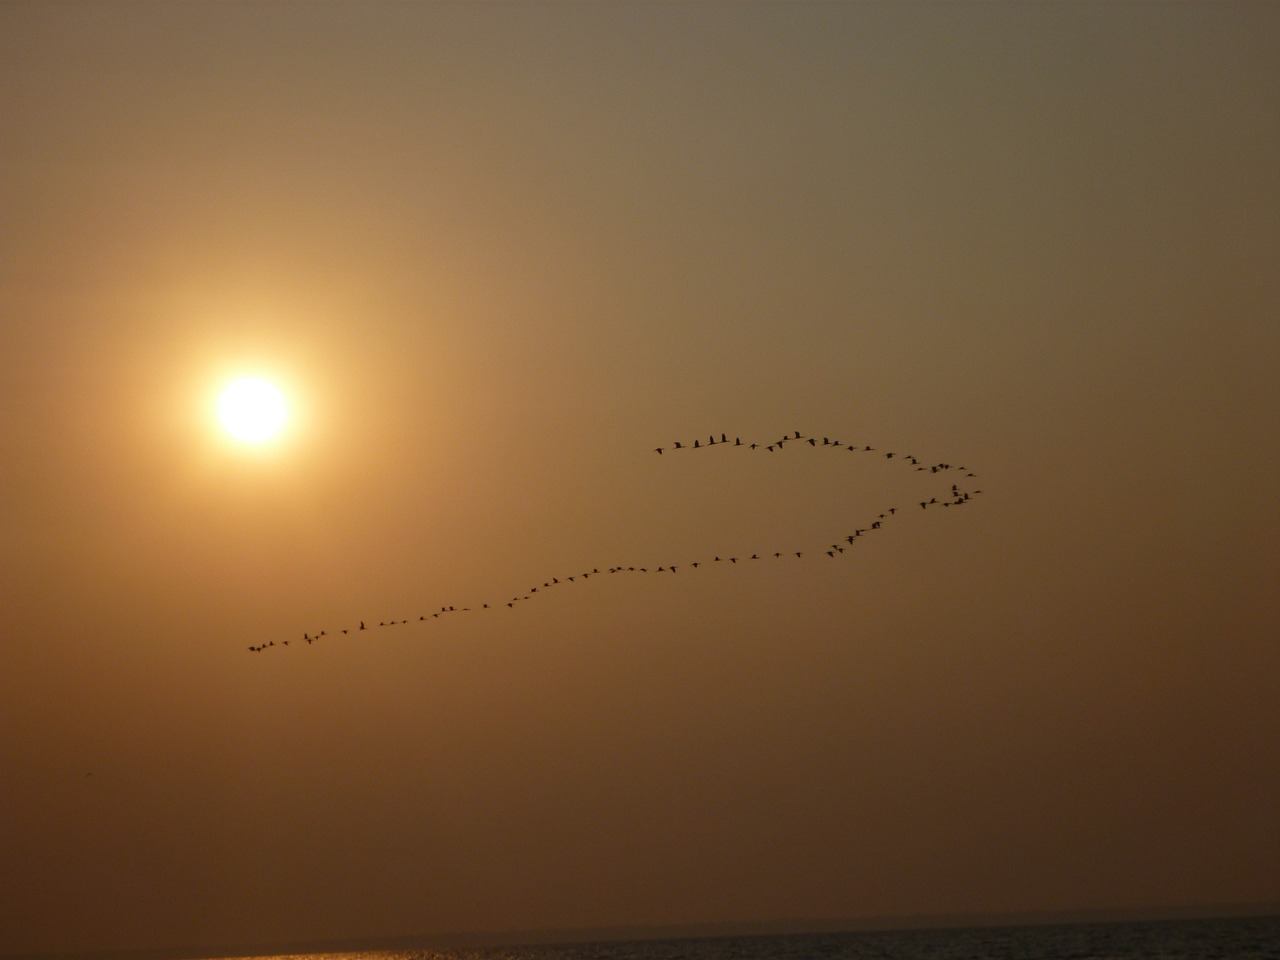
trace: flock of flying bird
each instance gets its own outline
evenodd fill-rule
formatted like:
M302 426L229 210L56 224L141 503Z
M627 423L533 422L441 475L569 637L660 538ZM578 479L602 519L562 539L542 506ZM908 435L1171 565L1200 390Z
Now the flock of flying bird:
M626 573L675 573L679 571L693 571L712 563L736 564L765 560L801 559L814 554L836 560L856 543L901 513L897 506L890 506L871 519L817 551L798 550L754 552L748 556L713 555L713 559L651 566L618 565L592 569L561 577L552 577L504 601L475 607L447 605L431 613L411 618L384 620L374 623L362 620L333 634L323 629L315 633L304 632L300 639L249 645L249 652L261 652L293 643L310 645L335 636L347 636L372 629L432 620L460 613L511 608L535 598L540 592L596 576ZM915 472L957 477L962 481L977 477L968 468L943 462L929 464L912 455L880 450L870 444L854 444L831 438L806 435L797 430L770 443L744 442L739 436L731 439L724 433L689 442L676 441L670 445L654 448L657 454L727 445L752 451L779 452L789 444L874 456L905 465ZM983 491L964 489L959 481L952 481L946 493L917 502L921 510L964 506Z

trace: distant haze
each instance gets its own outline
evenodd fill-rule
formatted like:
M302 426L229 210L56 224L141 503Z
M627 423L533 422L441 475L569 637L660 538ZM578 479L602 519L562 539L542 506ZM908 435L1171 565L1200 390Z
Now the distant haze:
M1280 376L1280 8L1273 4L112 2L35 2L0 5L0 954L123 951L550 930L757 929L794 923L1219 910L1280 903ZM278 386L290 411L278 437L239 444L217 422L219 389L250 373Z

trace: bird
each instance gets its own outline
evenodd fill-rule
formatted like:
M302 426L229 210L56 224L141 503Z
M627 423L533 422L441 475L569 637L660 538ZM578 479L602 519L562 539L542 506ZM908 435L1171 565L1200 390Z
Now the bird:
M951 475L972 478L977 475L966 466L956 466L945 461L923 465L916 455L904 454L883 450L883 460L904 462L917 472L927 472L934 475L955 470ZM845 544L850 546L870 530L878 530L888 518L896 515L897 506L886 507L866 528L859 527L825 550L830 559L846 551ZM806 435L798 429L769 443L749 442L736 435L731 444L755 450L762 446L769 452L781 451L787 442L802 441L813 447L817 446L817 435ZM968 504L982 490L962 490L958 483L951 483L946 497L934 496L918 501L922 511L931 506L956 506ZM721 432L718 438L714 432L707 434L707 440L695 439L689 447L679 440L652 449L659 455L670 449L699 449L705 446L730 443L727 432ZM872 444L847 443L828 435L822 437L822 445L854 452L871 452L877 450ZM673 563L655 567L615 566L607 568L607 572L676 572L678 566ZM509 608L562 581L557 577L552 577L539 587L532 587L527 594L512 597L506 604ZM290 639L248 645L249 652L263 652L271 647L291 645ZM301 636L308 646L327 634L324 629L313 634L306 630ZM601 572L599 567L564 578L566 584ZM448 605L429 616L435 619L445 613L469 610L473 608ZM366 622L360 619L358 628L344 628L340 631L343 635L368 629ZM740 557L725 555L714 555L714 562L727 561L735 565ZM409 623L409 619L379 621L378 627ZM754 552L743 559L757 560L769 553ZM693 561L685 564L696 571L704 561ZM782 551L772 551L772 557L779 559L785 555ZM804 558L805 552L797 549L794 553L795 558ZM423 623L428 617L423 613L416 619ZM485 603L479 609L489 609L491 604Z

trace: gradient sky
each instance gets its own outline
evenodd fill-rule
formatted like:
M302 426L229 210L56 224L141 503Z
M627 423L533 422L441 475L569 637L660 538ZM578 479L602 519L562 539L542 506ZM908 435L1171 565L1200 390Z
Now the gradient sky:
M0 765L0 952L152 947L448 931L1280 902L1280 4L440 4L22 3L0 5ZM652 451L714 433L766 441L797 429L972 468L984 493L960 510L918 509L940 481L876 459L791 444L781 453ZM220 383L250 368L277 378L295 404L291 429L253 452L224 438L210 413ZM604 566L680 563L778 548L806 558L591 579L508 609L501 602L551 578ZM821 550L889 505L912 508L834 561ZM342 639L338 628L395 617L416 622ZM501 607L417 624L443 605Z

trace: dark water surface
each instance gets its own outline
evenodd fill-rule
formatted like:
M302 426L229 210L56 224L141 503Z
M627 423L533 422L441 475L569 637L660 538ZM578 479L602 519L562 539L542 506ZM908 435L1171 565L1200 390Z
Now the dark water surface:
M889 931L648 940L499 947L288 955L295 960L900 960L1126 960L1280 960L1280 917L1003 927L970 929ZM282 960L277 956L257 960Z

